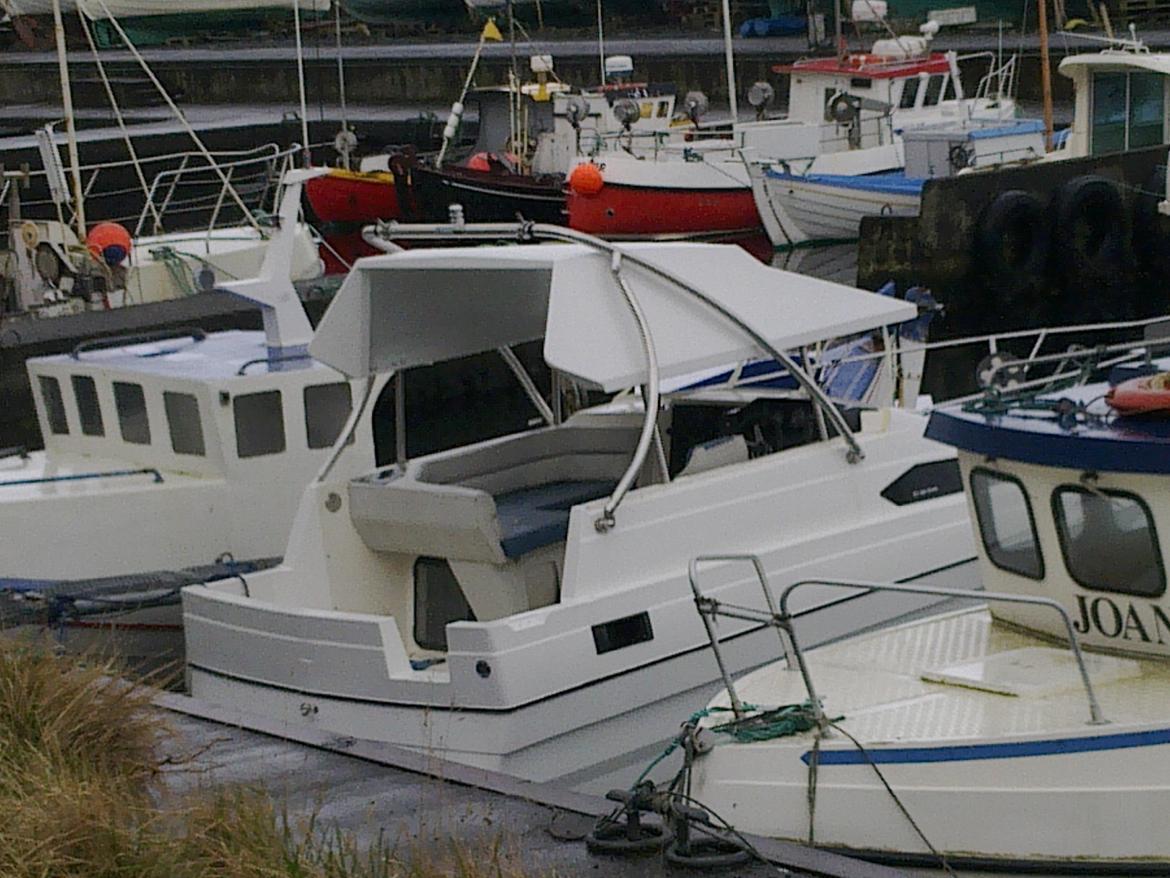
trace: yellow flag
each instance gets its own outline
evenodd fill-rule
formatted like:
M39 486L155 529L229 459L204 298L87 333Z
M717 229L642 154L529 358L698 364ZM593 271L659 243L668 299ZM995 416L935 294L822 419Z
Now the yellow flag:
M481 36L484 40L503 41L503 36L495 23L493 18L488 18L484 26Z

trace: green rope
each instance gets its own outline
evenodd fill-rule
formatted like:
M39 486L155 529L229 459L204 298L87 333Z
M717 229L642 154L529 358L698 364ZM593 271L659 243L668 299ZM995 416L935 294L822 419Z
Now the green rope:
M190 267L173 248L164 246L150 249L149 254L157 261L161 261L182 295L195 295L198 291L194 275Z

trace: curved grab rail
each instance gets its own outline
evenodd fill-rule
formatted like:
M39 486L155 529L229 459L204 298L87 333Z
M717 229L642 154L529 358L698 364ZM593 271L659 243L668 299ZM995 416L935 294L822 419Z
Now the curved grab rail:
M104 478L110 478L140 475L149 475L153 477L153 483L157 484L165 481L161 472L156 468L142 468L140 469L131 469L84 473L42 477L16 480L0 480L0 488L7 487L82 481Z
M470 223L418 224L380 223L363 229L363 238L381 237L389 242L404 238L446 238L493 239L512 238L521 243L544 239L583 244L611 256L616 263L615 276L640 330L648 334L649 329L634 293L617 273L623 263L628 262L693 296L747 336L756 346L786 367L812 400L827 416L848 447L846 458L852 464L864 459L864 452L844 417L824 391L786 354L775 347L763 336L731 311L675 273L652 263L619 245L583 232L551 224L522 221L514 223ZM635 456L618 485L629 487L643 463L652 443L640 439ZM615 489L602 515L594 522L600 532L608 531L614 523L614 513L624 494ZM657 409L647 404L642 435L651 430L657 418ZM657 376L657 363L652 368Z
M1064 606L1052 598L989 591L853 581L829 580L804 580L789 585L780 594L778 619L787 620L791 618L788 609L788 597L797 589L810 585L816 585L837 588L867 589L871 591L877 591L968 599L984 602L997 602L1023 604L1050 608L1059 614L1066 628L1070 649L1074 655L1089 704L1091 725L1108 724L1103 714L1091 682L1080 646L1076 638L1072 620ZM792 636L794 654L806 682L810 680L801 650ZM819 721L822 717L820 704L813 697L813 710ZM812 698L811 683L808 689Z
M77 344L71 352L70 356L75 360L79 360L81 354L115 347L184 338L190 338L196 343L204 341L208 335L205 331L196 327L183 329L163 330L152 332L122 334L105 337L88 339Z

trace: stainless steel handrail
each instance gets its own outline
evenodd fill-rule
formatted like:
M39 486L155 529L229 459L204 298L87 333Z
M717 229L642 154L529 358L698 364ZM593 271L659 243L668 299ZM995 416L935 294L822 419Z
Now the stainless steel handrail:
M544 239L580 243L607 254L614 260L612 270L633 317L648 346L644 345L650 371L656 378L658 369L648 325L632 290L619 274L622 264L627 262L671 284L700 301L743 333L754 344L785 367L814 403L821 408L847 446L846 459L852 464L864 459L864 452L843 415L813 378L807 374L785 353L776 348L763 336L731 311L675 273L654 264L621 246L586 233L551 224L526 222L510 223L474 223L406 224L379 222L376 226L363 228L363 238L378 236L390 242L401 239L444 239L495 240L510 238L523 242ZM612 527L616 509L641 468L652 442L642 440L648 432L653 439L653 428L657 418L657 392L646 402L642 436L630 464L595 525L601 532Z
M788 599L793 592L805 586L816 585L834 588L866 589L876 591L967 599L983 602L1013 603L1050 608L1059 614L1065 625L1070 649L1074 655L1089 704L1091 725L1105 724L1109 722L1104 717L1090 679L1071 619L1066 609L1056 600L1045 597L966 589L952 589L937 587L836 580L804 580L787 586L781 594L779 605L779 618L791 619L788 610ZM804 657L794 635L790 632L795 657L806 680L810 679ZM824 720L821 705L814 700L813 710L819 721ZM811 687L808 694L813 698Z
M1091 682L1070 615L1060 603L1050 598L976 590L855 581L810 579L791 584L782 591L778 606L775 601L761 559L755 554L699 555L690 562L688 574L697 609L703 621L736 718L742 717L744 708L724 663L712 622L713 617L720 616L765 624L778 629L789 669L794 661L802 677L814 719L823 730L829 725L803 653L795 634L792 615L788 608L789 595L803 587L813 585L836 588L947 597L985 602L1006 602L1051 608L1061 616L1088 700L1091 725L1107 724ZM700 565L712 562L747 562L752 564L765 595L768 611L724 603L702 594L698 582Z

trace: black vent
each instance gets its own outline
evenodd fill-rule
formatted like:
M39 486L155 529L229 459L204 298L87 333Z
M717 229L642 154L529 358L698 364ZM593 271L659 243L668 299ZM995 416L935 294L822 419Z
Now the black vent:
M882 497L896 505L901 506L933 499L962 491L962 480L957 460L952 459L916 465L908 470L881 492Z
M641 613L592 626L593 637L597 653L602 654L652 640L653 632L648 612Z

